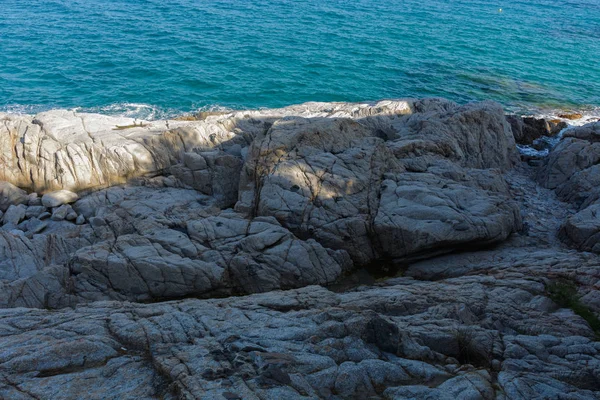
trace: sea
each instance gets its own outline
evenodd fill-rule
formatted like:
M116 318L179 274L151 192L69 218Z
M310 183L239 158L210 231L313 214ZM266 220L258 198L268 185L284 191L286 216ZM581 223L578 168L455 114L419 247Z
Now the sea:
M524 114L556 113L561 110L580 111L587 116L600 115L600 0L385 0L0 0L0 111L34 113L55 108L159 119L199 110L269 108L311 101L371 101L388 98L421 97L444 97L460 103L490 99L502 103L508 112Z

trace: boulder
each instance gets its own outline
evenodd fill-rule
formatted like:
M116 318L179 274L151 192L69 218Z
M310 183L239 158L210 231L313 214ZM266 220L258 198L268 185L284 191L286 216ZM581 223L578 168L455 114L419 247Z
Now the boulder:
M29 199L25 191L8 182L0 181L0 211L5 211L12 205L16 205L23 204L27 203Z
M8 207L4 214L3 219L3 224L12 224L16 225L25 218L27 208L24 204L17 205L19 206L12 205Z
M71 206L67 204L64 204L60 206L55 208L52 213L51 220L56 221L63 221L72 210Z
M346 250L359 265L363 265L378 257L371 242L372 232L372 221L377 211L379 189L384 173L401 170L392 153L386 148L383 140L372 136L372 131L368 127L348 119L298 119L279 120L264 135L259 135L251 147L241 175L239 200L235 208L253 217L263 215L273 216L282 224L301 237L312 238L329 248Z
M37 193L33 192L28 195L28 205L31 206L38 206L42 205L41 198L37 196L39 195Z
M68 190L60 190L44 194L42 198L42 203L45 207L50 208L58 207L67 204L72 203L78 200L79 196L75 193Z
M40 205L38 206L31 206L27 207L26 212L26 218L39 217L42 213L46 211L46 208Z
M559 120L550 120L548 121L547 121L550 127L550 136L554 136L558 135L561 131L565 129L569 126L566 122Z
M560 198L573 203L580 207L584 207L597 199L600 194L598 190L600 161L600 123L594 123L566 131L563 139L550 153L545 164L538 174L538 180L544 187L555 189Z
M561 237L568 243L580 250L585 251L591 251L600 254L600 203L596 203L567 218L560 232Z

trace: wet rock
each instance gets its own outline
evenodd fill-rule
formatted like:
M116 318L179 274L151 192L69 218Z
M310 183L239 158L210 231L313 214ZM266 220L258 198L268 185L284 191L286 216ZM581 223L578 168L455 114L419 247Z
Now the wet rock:
M561 121L555 122L541 118L527 117L523 117L515 115L507 115L505 119L510 123L515 140L518 144L529 145L533 144L535 140L545 136L554 136L559 133L562 129L566 128L567 124Z
M550 126L550 136L555 136L559 134L562 130L568 128L569 125L565 122L560 120L551 120L547 121Z
M558 117L561 118L572 120L580 119L583 118L583 115L579 113L562 113L564 114L559 114Z
M82 215L78 215L75 221L75 222L77 225L81 225L85 223L86 222L85 217L81 214Z

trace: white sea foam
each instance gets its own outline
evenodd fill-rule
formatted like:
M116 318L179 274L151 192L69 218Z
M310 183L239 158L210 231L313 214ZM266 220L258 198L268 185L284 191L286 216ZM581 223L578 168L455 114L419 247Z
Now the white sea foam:
M68 109L80 113L95 113L113 116L132 118L150 121L157 120L171 119L186 114L193 114L204 111L217 112L235 111L231 108L218 105L213 105L194 108L188 112L172 108L164 108L148 104L140 103L115 103L106 106L90 107L77 107ZM0 106L0 112L23 115L32 115L54 109L59 109L64 108L45 105L26 105L12 104L10 105Z
M139 103L117 103L99 107L80 107L72 109L77 112L96 113L108 115L132 118L146 120L156 120L172 118L182 113L180 111L173 109L166 109L149 104Z
M571 112L567 112L564 110L543 110L530 115L537 118L543 118L547 120L560 120L566 122L569 126L573 127L577 126L581 126L589 123L598 121L600 118L600 107L587 107L589 108L578 109L574 109L576 110ZM562 118L559 116L565 114L581 114L583 117L576 119L570 119Z
M520 153L527 156L540 157L544 157L548 155L550 150L556 146L563 137L565 132L576 127L585 125L589 123L595 122L600 120L600 107L591 107L586 109L572 112L573 113L581 114L583 117L576 119L571 119L561 118L560 115L569 114L563 110L547 110L522 116L529 116L540 119L553 120L559 120L569 124L566 128L562 130L555 137L543 137L536 140L536 141L545 143L544 150L538 150L530 146L522 145L516 145Z

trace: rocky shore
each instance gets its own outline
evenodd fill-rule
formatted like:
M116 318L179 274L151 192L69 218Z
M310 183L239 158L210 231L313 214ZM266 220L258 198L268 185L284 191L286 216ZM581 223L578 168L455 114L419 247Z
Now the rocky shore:
M279 109L237 112L165 121L145 121L60 110L31 115L0 114L0 399L600 399L600 122L569 128L568 120L548 121L506 116L501 106L490 101L461 106L442 99L409 99L374 103L311 103ZM548 151L539 157L521 155L518 149L527 145Z

